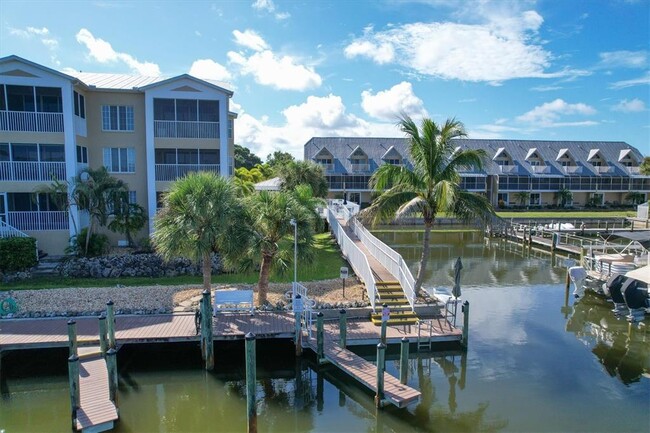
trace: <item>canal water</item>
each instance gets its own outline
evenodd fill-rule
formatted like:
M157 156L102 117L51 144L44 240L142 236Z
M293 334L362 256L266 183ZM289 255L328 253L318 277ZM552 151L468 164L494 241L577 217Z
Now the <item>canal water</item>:
M409 384L423 392L421 402L401 410L389 407L377 414L371 395L333 367L318 368L309 357L295 361L290 344L258 344L258 431L263 432L594 432L650 432L650 322L635 326L614 318L610 304L593 294L565 305L564 282L566 272L564 259L537 253L527 254L519 247L499 241L485 243L481 233L433 233L432 257L426 280L428 286L452 288L455 258L462 257L462 297L470 302L469 351L465 354L450 347L436 353L414 355L409 364ZM121 349L118 359L120 374L119 404L121 417L115 432L240 432L246 429L246 406L242 343L217 344L215 373L201 371L199 350L194 343L172 349L155 346ZM0 407L0 432L69 432L70 423L65 351L51 351L42 354L12 353L3 360ZM422 233L403 231L376 234L402 254L416 272ZM396 354L388 356L387 369L397 376L398 363Z

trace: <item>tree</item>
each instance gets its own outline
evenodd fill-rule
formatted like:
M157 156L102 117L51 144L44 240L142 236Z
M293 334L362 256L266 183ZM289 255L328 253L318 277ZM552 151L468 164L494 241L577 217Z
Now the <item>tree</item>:
M148 218L143 207L136 203L128 203L128 196L126 196L121 198L114 208L113 220L108 224L108 228L112 231L126 235L129 248L134 245L132 234L142 229L145 225Z
M555 198L559 206L563 208L565 207L567 203L571 202L573 198L573 194L570 190L566 188L563 188L555 192Z
M292 161L285 165L283 169L279 174L281 181L281 189L288 191L293 191L298 185L303 184L310 185L312 191L314 196L323 198L327 196L328 189L327 182L322 166L309 161Z
M211 253L218 251L225 263L232 263L237 257L248 235L243 208L238 200L233 186L231 182L211 172L199 172L190 174L172 183L169 190L163 197L163 207L159 212L154 224L155 230L152 239L158 253L167 259L179 256L194 258L202 261L203 285L204 289L209 290L211 286Z
M529 203L530 197L530 193L527 191L521 191L516 193L515 192L515 197L518 202L519 202L520 206L527 206Z
M640 192L631 192L627 194L625 198L630 204L635 205L642 204L645 200L645 194Z
M253 153L246 147L235 144L234 147L234 156L235 168L243 167L249 169L253 168L256 164L262 164L262 159Z
M281 151L277 150L267 156L266 163L274 169L285 166L287 164L294 161L296 159L290 153Z
M292 260L294 243L281 241L288 237L293 238L294 230L291 220L295 220L297 224L297 237L298 253L301 259L308 262L313 256L313 236L317 217L313 208L309 208L293 194L285 191L273 192L261 191L247 198L247 207L250 218L252 234L248 244L248 256L249 260L246 264L250 267L259 260L260 264L258 287L258 304L263 305L267 299L269 276L273 267L282 270L287 269Z
M416 293L421 288L424 278L430 250L430 233L437 214L443 212L453 215L465 220L476 217L486 218L495 212L486 197L465 191L460 188L460 169L474 167L480 170L487 155L484 150L455 150L457 145L452 139L466 136L463 124L455 119L449 119L443 124L439 125L430 119L424 118L419 129L411 117L405 116L400 119L398 126L407 136L413 169L390 165L383 165L371 176L370 185L377 191L382 193L370 206L361 213L361 218L374 224L416 213L424 219L424 231L423 248L415 283Z
M650 156L646 156L640 166L640 173L644 175L650 175Z

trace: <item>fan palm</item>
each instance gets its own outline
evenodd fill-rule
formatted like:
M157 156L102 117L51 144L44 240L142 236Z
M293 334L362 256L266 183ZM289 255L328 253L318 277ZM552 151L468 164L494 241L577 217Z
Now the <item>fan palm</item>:
M370 186L382 194L371 205L361 213L361 218L373 224L399 218L414 213L421 215L424 221L424 231L423 248L415 283L416 293L421 288L425 273L430 251L430 234L436 215L442 212L467 220L477 217L487 217L495 213L486 197L465 191L460 188L461 177L459 171L473 167L481 170L486 154L483 150L462 150L452 143L452 139L466 136L463 124L455 119L449 119L443 124L437 124L431 119L423 118L420 129L410 117L405 116L400 119L398 126L406 135L413 168L383 165L371 176Z
M203 288L209 290L211 286L211 252L218 251L227 265L237 259L240 246L245 244L247 233L247 226L243 223L243 209L237 199L235 190L231 182L213 173L205 172L192 173L172 183L168 192L164 195L162 208L155 220L155 230L152 239L157 251L167 259L177 256L185 256L202 261Z

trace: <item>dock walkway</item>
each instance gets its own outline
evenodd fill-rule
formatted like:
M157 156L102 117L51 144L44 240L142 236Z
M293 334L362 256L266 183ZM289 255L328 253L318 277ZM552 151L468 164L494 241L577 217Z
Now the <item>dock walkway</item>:
M396 277L391 274L374 256L367 248L363 242L359 239L352 229L348 225L345 219L337 217L337 219L347 235L361 251L366 257L373 273L377 281L395 281Z
M109 393L108 372L105 360L99 355L94 355L81 360L79 369L80 373L79 383L80 399L80 407L77 411L76 416L76 426L77 430L86 431L94 431L99 432L108 430L113 428L114 421L118 419L118 415L116 407L109 397ZM93 348L94 351L99 348Z

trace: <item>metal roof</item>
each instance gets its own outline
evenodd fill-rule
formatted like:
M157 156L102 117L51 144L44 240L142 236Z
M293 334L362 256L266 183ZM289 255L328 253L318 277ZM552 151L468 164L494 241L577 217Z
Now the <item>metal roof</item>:
M183 77L188 77L195 80L204 82L212 86L219 87L227 92L232 93L229 85L225 83L215 80L197 78L186 74L174 77L158 76L148 76L124 74L100 73L76 72L71 74L72 75L87 85L98 89L117 90L138 90L144 87L161 83Z

